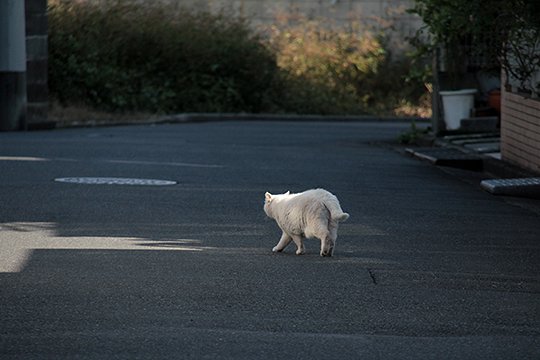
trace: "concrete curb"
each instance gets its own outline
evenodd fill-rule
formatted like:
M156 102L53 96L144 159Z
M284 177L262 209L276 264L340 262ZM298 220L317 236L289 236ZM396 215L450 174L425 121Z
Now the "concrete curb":
M540 174L538 174L498 158L485 154L480 151L476 151L472 148L468 147L463 143L457 144L449 139L437 139L434 143L435 147L441 149L447 149L462 153L465 156L476 157L481 163L478 171L482 172L488 179L483 180L480 185L482 189L494 195L500 195L538 199L540 198ZM482 134L472 136L482 140ZM487 134L484 138L489 139L492 134ZM458 166L446 165L453 167L464 167ZM432 162L436 165L438 163Z
M325 115L303 114L295 114L245 113L184 113L175 115L163 116L157 120L161 122L193 122L216 121L248 121L252 120L259 121L302 121L309 122L328 121L351 122L409 122L413 121L420 122L429 122L431 119L418 117L400 117L384 116L362 115Z
M526 178L500 179L493 179L483 180L480 185L482 189L494 195L517 196L536 198L540 198L540 177L528 177Z
M434 143L435 147L450 148L458 150L465 154L474 155L478 156L482 160L483 164L482 171L489 175L499 178L519 178L536 177L540 175L538 174L505 161L473 150L464 146L459 145L443 139L436 139Z
M412 122L427 123L432 120L428 118L415 117L380 116L366 115L318 115L308 114L304 115L298 114L241 113L182 113L176 114L150 117L146 119L130 120L98 120L78 121L57 123L55 128L86 127L113 126L134 125L146 125L169 124L207 122L240 121L276 121L299 122L395 122L408 123Z
M436 139L434 143L436 147L456 149L465 154L478 156L483 161L482 171L489 175L490 175L500 178L535 177L539 175L528 170L504 161L485 154L476 152L468 148L450 142L442 139Z

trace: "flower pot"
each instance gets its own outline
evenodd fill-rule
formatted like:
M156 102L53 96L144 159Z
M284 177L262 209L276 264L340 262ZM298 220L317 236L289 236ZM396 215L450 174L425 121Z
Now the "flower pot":
M501 106L501 94L500 90L493 90L488 93L488 105L493 108L500 114Z
M439 91L442 98L444 114L444 118L447 130L455 130L460 128L461 124L461 120L469 117L474 107L474 96L478 90L475 89L462 89L464 90L450 91Z

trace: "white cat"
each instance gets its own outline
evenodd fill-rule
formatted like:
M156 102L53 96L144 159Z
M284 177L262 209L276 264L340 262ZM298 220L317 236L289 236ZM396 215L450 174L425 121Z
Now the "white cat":
M267 192L265 196L264 210L267 216L275 220L283 233L279 242L271 251L280 252L293 240L297 246L296 254L301 255L306 251L303 242L304 238L318 238L321 242L320 256L332 256L336 244L338 224L348 219L350 214L343 212L336 196L323 189L315 189L293 194L289 193L274 195Z

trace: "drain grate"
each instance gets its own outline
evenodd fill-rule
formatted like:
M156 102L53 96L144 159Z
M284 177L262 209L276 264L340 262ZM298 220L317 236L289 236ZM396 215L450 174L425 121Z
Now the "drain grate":
M540 195L540 178L514 178L510 179L499 179L483 180L481 183L481 187L485 190L495 195L503 195L526 196L536 196Z
M85 184L96 185L129 185L152 186L161 186L174 185L178 182L167 180L147 179L127 178L105 177L68 177L66 178L57 178L53 180L55 181L65 183Z

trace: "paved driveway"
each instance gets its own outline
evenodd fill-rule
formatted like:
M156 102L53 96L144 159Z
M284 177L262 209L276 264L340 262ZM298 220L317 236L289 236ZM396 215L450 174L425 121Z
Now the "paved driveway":
M518 201L491 196L467 181L381 145L407 128L407 124L361 123L226 122L173 125L76 129L23 133L0 133L0 359L108 359L206 359L524 359L540 358L540 216ZM264 193L296 192L319 186L336 193L351 218L341 226L334 258L320 258L316 241L307 242L307 255L295 256L293 245L280 255L270 253L280 236L279 228L262 212ZM105 177L176 181L176 185L103 185L56 182L56 178Z

